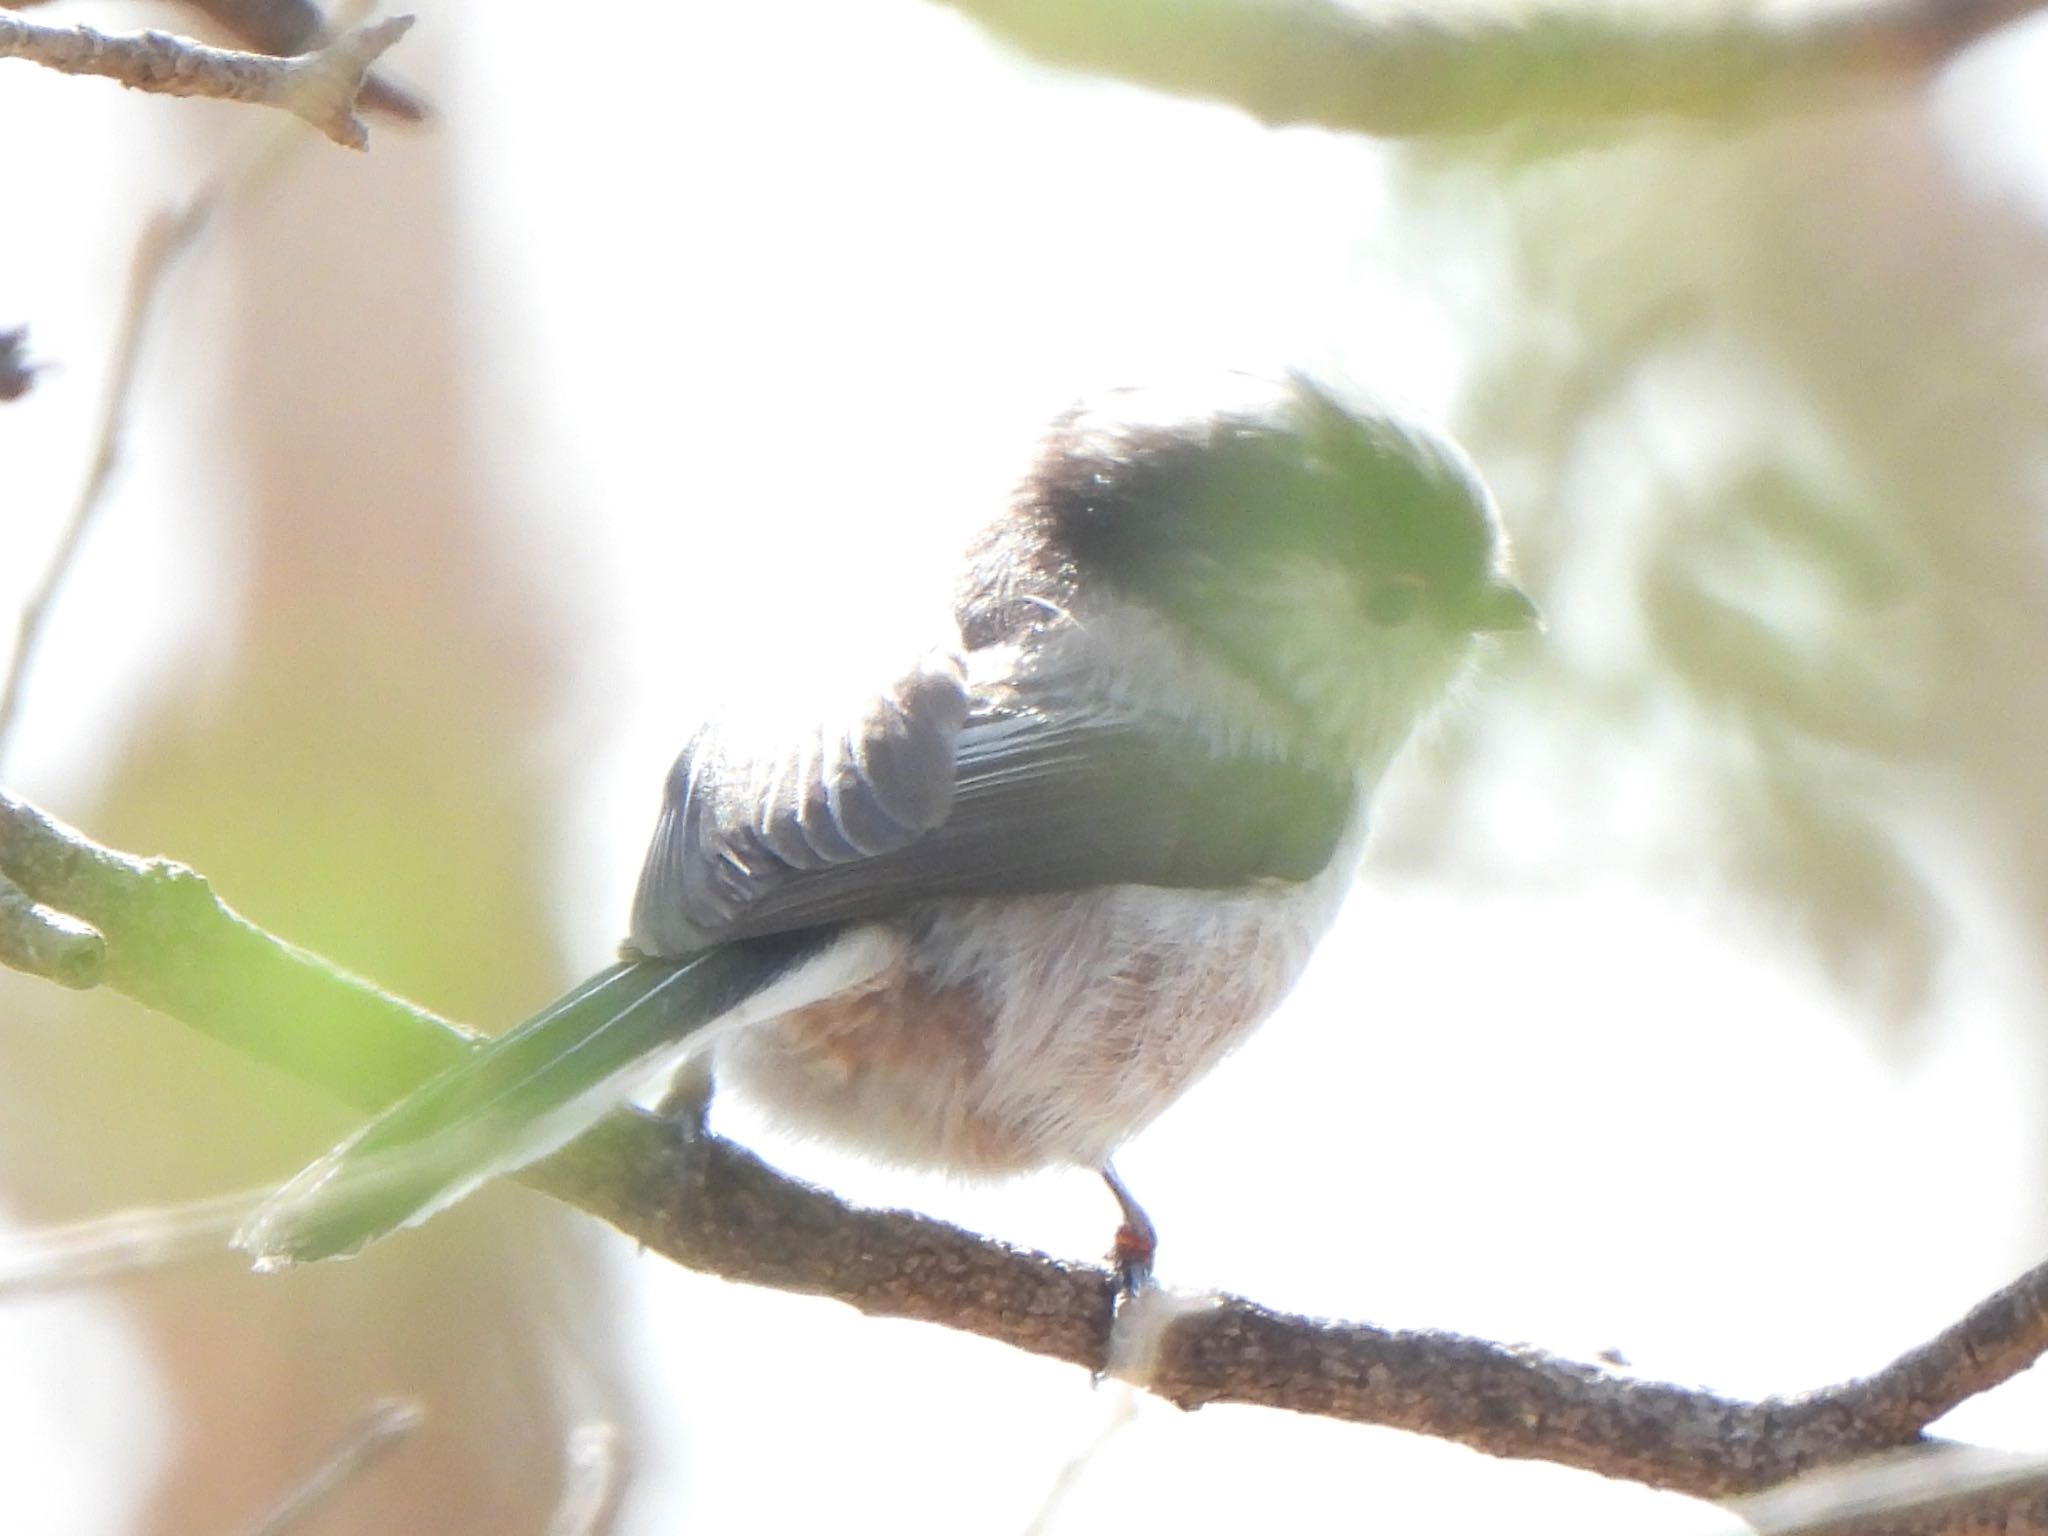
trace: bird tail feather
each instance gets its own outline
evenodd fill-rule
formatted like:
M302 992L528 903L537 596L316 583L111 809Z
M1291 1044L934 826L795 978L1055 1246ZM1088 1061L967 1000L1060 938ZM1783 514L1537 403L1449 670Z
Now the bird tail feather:
M353 1253L390 1232L425 1221L493 1177L530 1164L565 1144L711 1039L721 1021L762 1011L743 1007L803 969L829 944L829 933L732 942L682 961L635 960L609 967L386 1110L283 1186L237 1231L234 1240L264 1270ZM772 1009L778 1013L809 999L797 996Z

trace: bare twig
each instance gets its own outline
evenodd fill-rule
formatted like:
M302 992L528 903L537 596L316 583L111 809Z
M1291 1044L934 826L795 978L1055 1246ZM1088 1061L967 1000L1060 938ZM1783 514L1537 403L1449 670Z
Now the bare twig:
M88 532L103 505L118 464L139 358L163 283L178 260L203 230L217 202L213 193L202 193L177 211L159 214L146 226L131 261L122 319L95 442L94 457L79 495L41 577L26 600L18 618L16 643L0 693L0 761L4 761L9 739L18 718L26 684L53 602L73 569Z
M329 19L312 0L182 0L188 8L204 14L244 46L265 54L293 55L324 46L333 35ZM421 96L382 73L374 70L366 78L359 99L362 109L382 112L404 121L419 122L430 116L430 108ZM343 25L340 18L332 18L332 25Z
M369 134L355 110L368 70L413 24L410 15L391 18L349 31L318 51L288 57L213 48L161 32L106 34L86 26L51 26L0 13L0 58L22 58L62 72L110 77L127 87L174 96L198 96L270 106L292 113L344 147L366 149Z
M313 0L181 0L185 7L206 17L236 41L259 53L281 57L315 51L331 41L337 28L344 30L352 23L345 15L328 16ZM428 101L382 71L372 70L366 77L358 97L360 108L410 122L422 122L433 114ZM0 0L0 9L21 10L44 4L51 0ZM366 7L352 6L341 9L360 11Z
M1048 1536L1057 1530L1068 1500L1090 1468L1097 1462L1110 1444L1136 1421L1137 1395L1126 1383L1111 1383L1112 1397L1107 1415L1088 1443L1074 1454L1060 1469L1029 1525L1025 1527L1022 1536Z
M1409 1429L1506 1456L1544 1459L1706 1497L1727 1497L1921 1440L1926 1424L1959 1401L2013 1376L2048 1349L2048 1264L1989 1298L1939 1337L1872 1375L1822 1392L1753 1402L1619 1375L1594 1366L1450 1334L1392 1331L1283 1314L1238 1297L1202 1298L1162 1325L1139 1385L1188 1409L1219 1401L1259 1404ZM1109 1358L1110 1271L1016 1249L915 1214L861 1209L774 1170L744 1150L710 1135L681 1136L652 1118L624 1113L521 1178L598 1216L675 1262L729 1278L840 1299L866 1313L932 1321L1096 1370ZM220 903L191 870L112 852L0 791L0 870L38 901L89 922L106 937L109 984L342 1098L382 1104L454 1060L473 1038L258 930ZM2048 1531L2048 1505L2037 1524L2009 1524L2008 1531Z
M416 1433L425 1421L424 1410L414 1401L387 1398L376 1403L352 1425L332 1454L251 1529L250 1536L282 1536L329 1500L335 1493L383 1456Z
M1657 114L1703 117L1810 101L1815 81L1922 76L1986 33L2043 9L2044 0L1912 0L1781 13L1741 8L1622 7L1566 0L1497 17L1446 16L1426 5L1363 8L1331 0L943 0L1011 43L1050 63L1236 105L1262 120L1393 136L1463 133L1544 121L1593 122Z
M580 1425L570 1434L565 1450L565 1467L562 1493L546 1529L546 1536L603 1536L613 1528L626 1485L625 1453L618 1427L605 1421Z
M196 192L181 206L157 213L143 229L130 264L126 293L90 465L81 490L42 574L18 616L16 641L0 691L0 766L19 717L26 685L53 603L71 575L87 534L107 500L126 440L128 414L147 337L173 271L198 242L222 207L269 176L297 147L302 136L285 124L283 130L254 135L213 182Z
M11 1234L0 1240L0 1302L221 1256L233 1232L272 1191L267 1188L161 1207L151 1207Z

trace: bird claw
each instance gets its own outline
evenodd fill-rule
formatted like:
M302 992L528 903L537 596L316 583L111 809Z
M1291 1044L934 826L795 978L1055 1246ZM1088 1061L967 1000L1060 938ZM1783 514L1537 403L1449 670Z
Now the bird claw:
M1116 1304L1119 1308L1154 1283L1154 1264L1158 1238L1147 1222L1142 1228L1127 1221L1118 1228L1110 1255L1117 1277Z

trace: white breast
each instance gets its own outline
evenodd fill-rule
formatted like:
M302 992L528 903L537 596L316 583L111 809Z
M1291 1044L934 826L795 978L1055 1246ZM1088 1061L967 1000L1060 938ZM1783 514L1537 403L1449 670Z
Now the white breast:
M990 1013L989 1059L978 1116L1010 1126L1021 1144L1042 1149L1042 1158L1097 1166L1242 1040L1291 990L1352 881L1363 831L1361 817L1328 869L1309 883L1268 885L1233 893L1114 886L1085 894L981 904L990 911L946 913L919 947L915 962L939 980L979 985Z
M900 961L875 986L736 1037L719 1055L719 1076L756 1096L794 1129L823 1135L885 1160L969 1172L1011 1172L1063 1162L1096 1167L1246 1036L1292 988L1350 884L1364 836L1360 813L1325 871L1309 882L1212 893L1123 886L1078 893L938 903L900 933Z

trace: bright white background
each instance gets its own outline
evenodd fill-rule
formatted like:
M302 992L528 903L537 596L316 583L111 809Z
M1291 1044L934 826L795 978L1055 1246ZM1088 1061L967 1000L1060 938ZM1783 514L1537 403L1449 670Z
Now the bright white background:
M500 482L509 532L552 563L581 618L581 739L596 743L557 847L564 949L596 962L617 932L657 776L693 720L736 687L829 687L804 661L826 653L853 678L911 645L954 545L1005 479L1035 417L1092 381L1223 362L1333 364L1455 422L1465 305L1485 266L1403 246L1382 148L1027 68L947 13L906 0L797 0L777 6L649 7L603 73L581 66L567 15L523 7L429 7L415 42L446 70L443 125L463 156L474 350L495 391L468 430ZM1526 1341L1582 1357L1616 1347L1645 1373L1749 1394L1800 1390L1876 1366L2039 1257L2038 1092L2010 1000L2032 988L1986 913L1919 1052L1887 1055L1791 945L1728 904L1647 876L1617 853L1649 835L1667 764L1649 744L1594 805L1504 730L1483 816L1533 873L1512 888L1368 876L1296 998L1263 1034L1131 1147L1121 1163L1162 1227L1169 1284L1228 1287L1277 1306ZM865 1321L833 1305L728 1287L632 1255L643 1357L668 1422L643 1448L627 1530L1022 1531L1116 1406L1075 1372L921 1326ZM1052 1529L1700 1532L1731 1526L1707 1506L1382 1432L1250 1410L1177 1411L1140 1401L1135 1421L1088 1462ZM10 68L0 73L0 127L12 200L65 217L62 238L0 239L0 320L26 316L63 367L33 399L0 411L0 612L25 590L83 464L112 308L137 215L193 173L141 149L179 107ZM167 488L189 482L204 424L159 389L135 427L125 479L54 627L11 778L61 807L173 634L201 630L210 560ZM125 1347L118 1310L90 1297L0 1306L0 1489L11 1527L89 1536L122 1530L160 1446L147 1363ZM775 1147L790 1165L863 1199L907 1203L1064 1254L1099 1252L1112 1211L1079 1174L986 1191L882 1175L811 1148ZM2041 133L2042 38L1985 48L1940 86L1960 172L2038 196L2048 172L2007 152ZM1967 1410L1957 1434L2038 1447L2039 1386L2024 1381ZM1582 644L1598 617L1548 599L1554 645ZM1465 706L1507 711L1520 661ZM1397 823L1407 782L1396 777L1379 817Z

